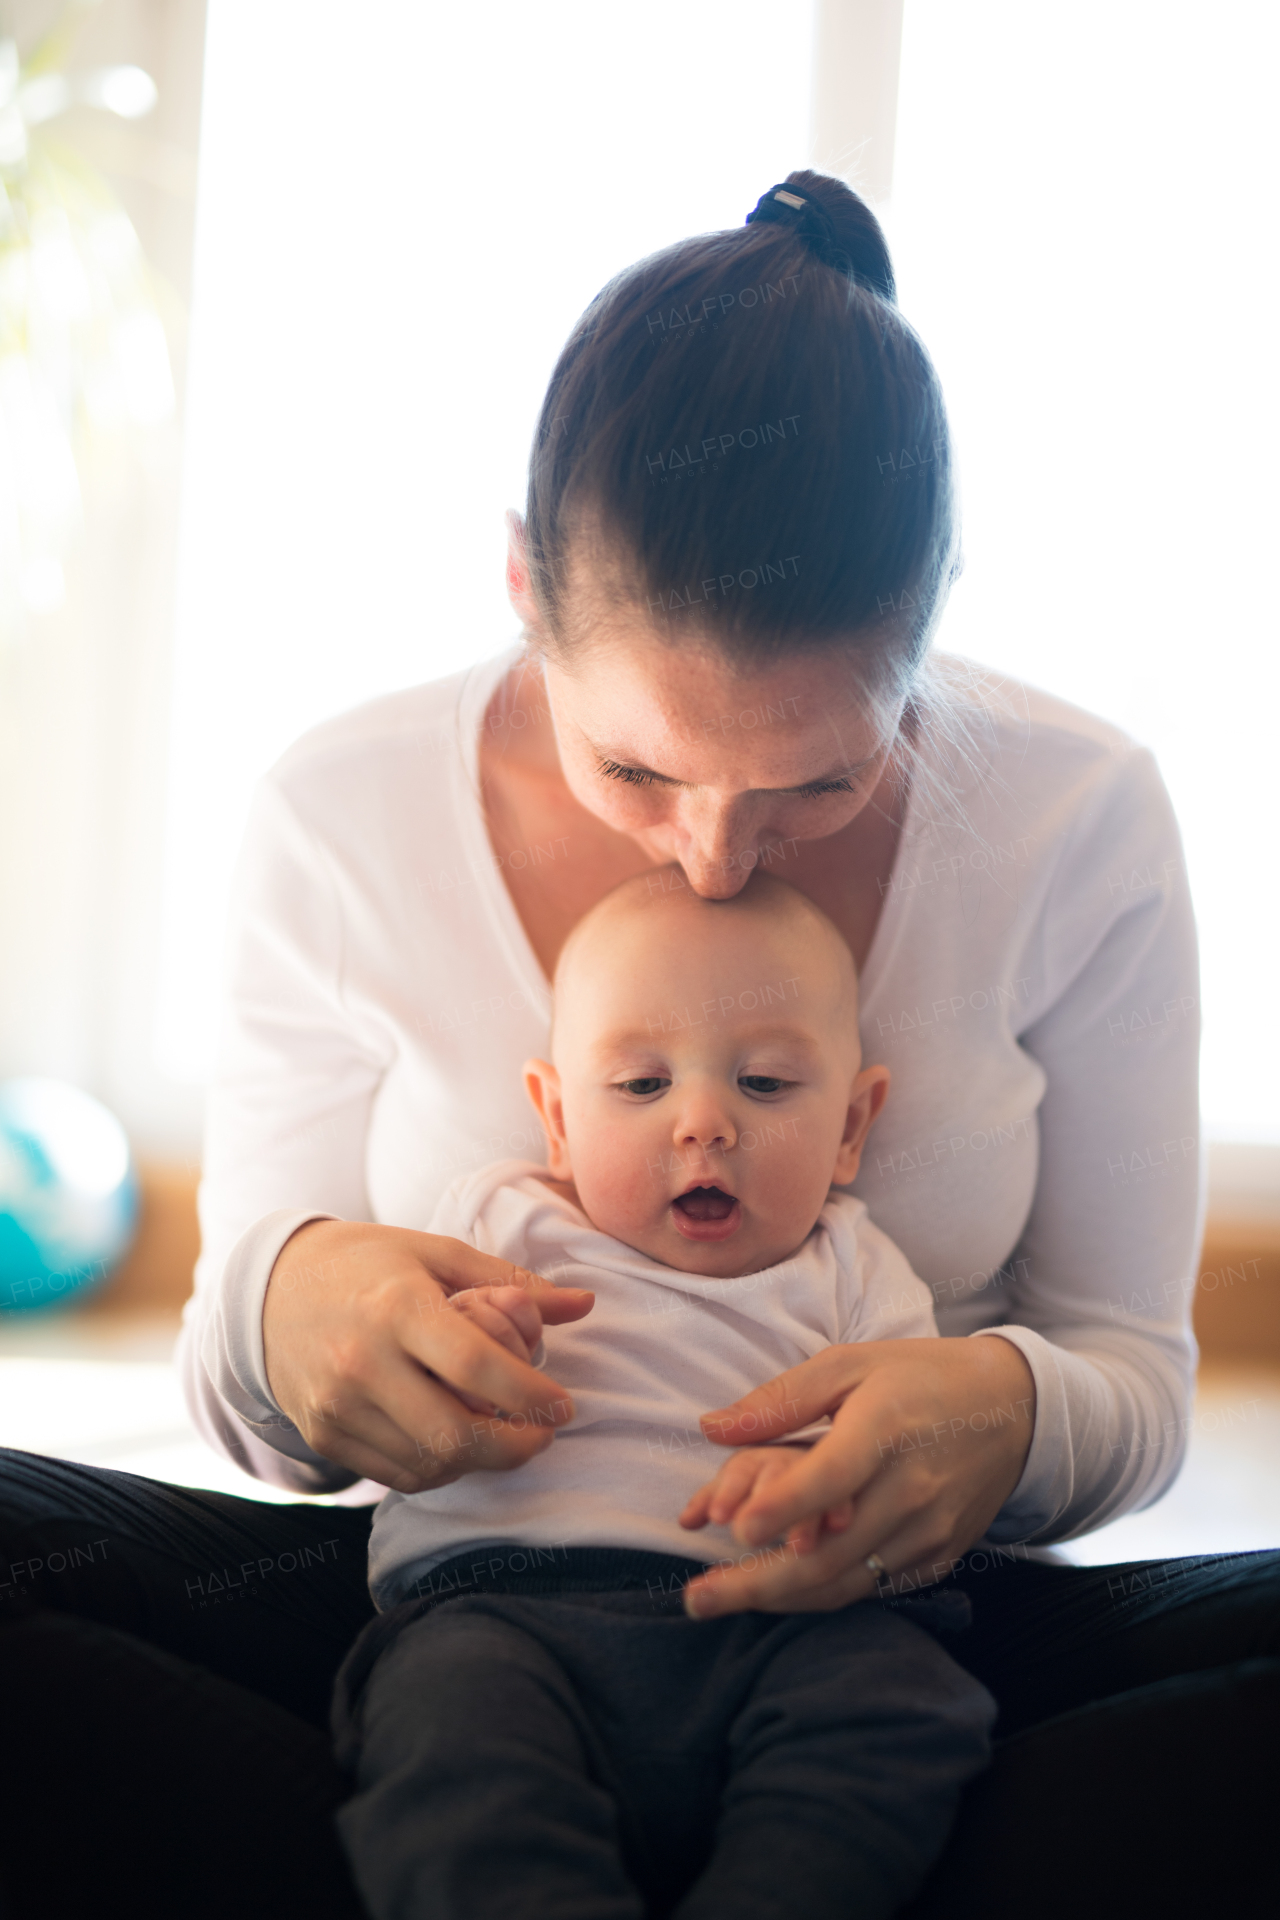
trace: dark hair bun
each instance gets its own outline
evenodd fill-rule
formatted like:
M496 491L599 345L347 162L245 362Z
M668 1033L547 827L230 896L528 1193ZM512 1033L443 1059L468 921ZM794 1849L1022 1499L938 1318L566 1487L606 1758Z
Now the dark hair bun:
M701 644L713 636L736 662L759 662L831 644L858 655L866 687L908 690L941 612L954 570L956 522L948 430L941 391L925 350L897 307L894 277L883 233L868 204L836 178L803 169L768 187L742 226L681 241L620 274L594 301L568 341L549 386L530 464L527 550L544 637L566 649L599 628L599 605L630 604L665 638ZM594 592L573 585L585 567Z
M891 304L896 304L896 286L888 247L882 228L868 204L842 181L834 177L809 170L796 170L787 177L786 185L820 206L834 232L835 256L829 263L842 268Z

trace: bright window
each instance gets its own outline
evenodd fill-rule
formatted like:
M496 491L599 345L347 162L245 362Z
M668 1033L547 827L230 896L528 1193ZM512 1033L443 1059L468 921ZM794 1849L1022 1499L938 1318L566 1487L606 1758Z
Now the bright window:
M252 783L304 727L391 688L435 678L498 650L516 631L503 591L504 509L523 502L526 455L549 372L577 314L620 267L686 234L740 223L759 195L807 151L812 38L810 7L745 0L653 0L642 11L584 0L422 6L421 1L210 0L200 157L162 974L158 1027L159 1065L177 1078L202 1079L211 1061L226 888Z
M1205 1117L1218 1137L1280 1141L1280 1023L1270 1016L1280 934L1272 822L1280 662L1269 560L1276 529L1275 99L1280 10L1263 3L1208 8L1155 0L1075 0L1069 5L1006 0L906 0L891 233L903 305L938 363L957 435L964 491L966 571L952 598L942 642L1113 718L1156 749L1180 816L1203 945Z

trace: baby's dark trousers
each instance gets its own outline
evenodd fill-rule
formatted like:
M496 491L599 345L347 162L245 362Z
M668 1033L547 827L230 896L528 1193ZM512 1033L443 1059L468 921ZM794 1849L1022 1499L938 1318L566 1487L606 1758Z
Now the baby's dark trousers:
M356 1788L336 1819L363 1901L374 1920L750 1920L868 1920L893 1914L921 1882L946 1840L964 1784L987 1764L995 1701L921 1624L872 1600L830 1614L745 1614L699 1623L684 1615L680 1589L696 1566L657 1555L610 1549L560 1549L554 1579L466 1578L452 1598L449 1568L435 1570L431 1595L382 1614L357 1641L338 1678L333 1721L338 1753Z

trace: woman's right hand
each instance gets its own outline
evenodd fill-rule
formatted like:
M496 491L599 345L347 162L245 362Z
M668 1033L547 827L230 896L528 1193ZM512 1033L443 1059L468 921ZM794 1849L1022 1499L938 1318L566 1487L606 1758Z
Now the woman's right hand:
M451 1238L373 1224L313 1220L290 1237L275 1262L266 1292L262 1321L267 1377L274 1399L313 1451L358 1475L407 1494L442 1486L471 1471L515 1468L543 1450L575 1412L568 1392L485 1333L472 1315L442 1310L453 1293L474 1287L519 1285L547 1325L580 1319L591 1309L595 1296L585 1290L562 1288ZM446 1383L504 1411L500 1416L474 1413Z

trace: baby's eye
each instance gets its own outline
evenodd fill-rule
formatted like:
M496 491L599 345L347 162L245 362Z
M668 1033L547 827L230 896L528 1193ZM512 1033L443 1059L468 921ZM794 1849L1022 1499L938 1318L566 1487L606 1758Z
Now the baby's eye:
M620 1083L622 1090L638 1097L649 1096L670 1086L670 1080L655 1076L649 1076L630 1080Z
M760 1075L739 1076L739 1085L747 1091L758 1094L772 1094L783 1090L788 1083L777 1077Z

